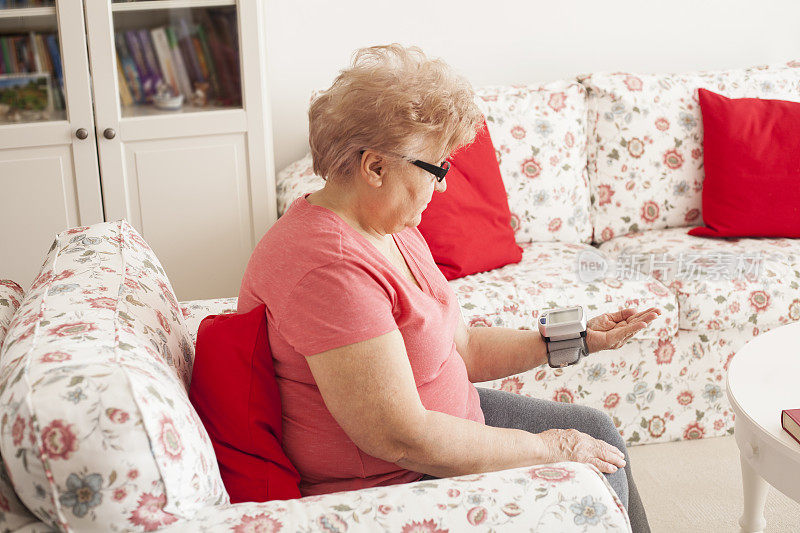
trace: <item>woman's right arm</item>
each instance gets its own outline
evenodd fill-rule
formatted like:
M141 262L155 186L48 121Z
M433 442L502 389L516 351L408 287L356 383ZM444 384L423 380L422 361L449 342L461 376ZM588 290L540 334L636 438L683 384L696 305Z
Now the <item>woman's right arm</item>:
M612 472L625 464L622 453L611 445L574 430L551 430L538 434L515 429L497 428L438 412L426 410L420 400L401 334L395 330L378 337L313 355L306 358L317 385L328 409L345 432L361 450L370 455L394 463L403 468L439 477L494 471L523 466L566 460L592 463L604 472Z

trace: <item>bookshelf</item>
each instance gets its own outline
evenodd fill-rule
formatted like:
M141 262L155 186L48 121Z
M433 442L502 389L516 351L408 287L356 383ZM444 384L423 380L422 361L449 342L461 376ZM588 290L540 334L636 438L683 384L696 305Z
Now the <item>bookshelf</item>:
M56 10L55 6L48 7L15 8L5 8L7 9L0 8L0 21L10 19L29 19L39 17L55 16Z
M264 52L264 9L263 0L153 0L131 1L87 0L0 0L0 103L5 63L14 64L14 75L34 77L34 84L7 97L12 104L0 108L0 191L0 248L4 255L3 274L25 285L31 282L55 233L69 227L125 218L149 241L165 268L180 299L235 296L251 250L277 216ZM12 44L16 54L31 61L31 66L3 58L3 42ZM26 51L39 51L38 58Z
M113 12L149 11L155 10L167 10L185 8L220 7L225 6L234 6L237 0L138 0L140 1L118 2L113 3L112 8Z
M0 124L62 120L66 117L65 110L62 69L55 6L25 7L32 4L16 2L15 6L0 10Z

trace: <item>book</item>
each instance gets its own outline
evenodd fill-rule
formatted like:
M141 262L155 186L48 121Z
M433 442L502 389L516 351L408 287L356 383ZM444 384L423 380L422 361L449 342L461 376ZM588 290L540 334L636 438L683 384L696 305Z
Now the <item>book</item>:
M800 444L800 408L796 409L786 410L782 410L781 422L782 428L795 440Z
M203 55L209 71L209 80L213 95L219 95L221 91L217 74L218 70L214 63L206 34L202 24L196 24L195 31L199 42L201 46Z
M121 104L124 106L130 106L134 103L132 95L130 91L129 86L124 73L119 55L118 54L116 60L117 70L117 74Z
M144 55L144 59L146 67L152 77L153 81L154 93L157 89L158 85L164 78L156 59L156 54L152 45L150 32L144 28L137 31L138 36Z
M165 30L162 26L151 30L150 31L153 46L160 66L163 78L166 84L170 87L174 94L180 94L181 92L174 67Z
M115 42L117 51L117 55L120 62L126 84L132 99L134 103L141 103L145 102L145 96L138 69L127 46L126 40L124 34L120 33L115 33Z
M232 105L236 99L235 87L231 78L234 74L226 60L225 52L216 31L213 27L209 27L207 33L208 40L214 63L217 68L217 74L220 85L220 92L216 95L222 105ZM238 75L238 65L235 65L236 71Z
M137 76L141 85L144 97L144 101L150 101L155 93L156 89L154 78L147 67L144 57L144 52L136 34L134 31L129 30L124 32L126 45L137 71Z
M49 53L53 68L54 88L54 99L56 109L65 109L65 100L63 90L63 73L59 45L56 34L48 34L45 39L46 46Z
M180 89L187 101L191 96L193 92L193 87L182 56L174 28L167 26L165 31L169 46L173 59L173 64L175 68Z
M184 19L180 19L176 31L178 39L178 43L181 49L186 67L190 78L193 84L199 82L205 82L199 63L192 41L187 21Z
M30 45L30 49L33 56L33 65L36 72L44 72L44 66L41 58L37 41L37 36L32 30L29 34Z

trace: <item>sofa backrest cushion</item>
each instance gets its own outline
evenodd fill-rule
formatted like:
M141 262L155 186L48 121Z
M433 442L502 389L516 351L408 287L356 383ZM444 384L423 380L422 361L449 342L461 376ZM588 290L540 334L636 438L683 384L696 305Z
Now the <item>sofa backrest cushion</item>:
M306 194L323 188L325 184L325 180L313 172L313 162L311 154L309 153L302 158L292 163L278 173L276 180L276 190L278 206L278 216L282 216L294 200Z
M733 98L752 97L800 101L800 61L785 64L737 70L675 74L596 73L581 80L589 92L588 157L589 179L592 191L592 211L595 242L603 242L617 236L648 229L693 226L702 223L701 194L704 177L702 120L697 91L700 87Z
M556 241L573 243L589 242L591 238L590 209L590 193L586 173L586 132L587 100L585 88L575 81L557 81L538 85L503 86L481 87L476 90L476 102L486 117L507 195L517 242Z
M587 100L585 88L575 81L557 81L538 85L491 86L476 88L476 103L485 115L506 191L516 241L521 243L535 241L590 242L592 230L590 219L590 192L586 174ZM282 215L294 199L324 187L324 180L313 173L311 155L309 154L279 172L277 178L278 213Z
M38 521L30 511L21 503L14 490L4 463L0 459L0 531L14 531L24 526ZM24 291L21 286L12 280L0 279L0 347L2 347L6 333L10 329L13 318L23 299ZM14 429L18 431L22 429L19 425ZM7 419L3 425L10 423Z
M268 341L266 306L262 304L247 312L205 316L198 329L195 361L189 397L205 426L213 442L223 480L232 503L292 499L301 497L299 488L300 476L282 449L282 417L281 400Z
M0 447L20 499L42 520L59 529L90 530L101 524L115 524L122 528L151 530L190 515L203 506L227 501L211 443L187 396L193 350L179 306L166 274L149 246L125 220L66 230L58 234L7 335L0 358Z

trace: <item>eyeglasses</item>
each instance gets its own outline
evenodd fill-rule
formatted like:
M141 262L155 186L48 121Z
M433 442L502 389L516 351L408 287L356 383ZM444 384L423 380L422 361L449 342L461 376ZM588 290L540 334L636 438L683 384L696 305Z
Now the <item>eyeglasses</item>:
M441 183L444 179L451 165L449 161L445 160L439 165L429 163L419 160L411 160L408 158L403 157L396 154L391 154L396 155L416 166L434 175L438 183ZM359 152L363 155L364 149Z

